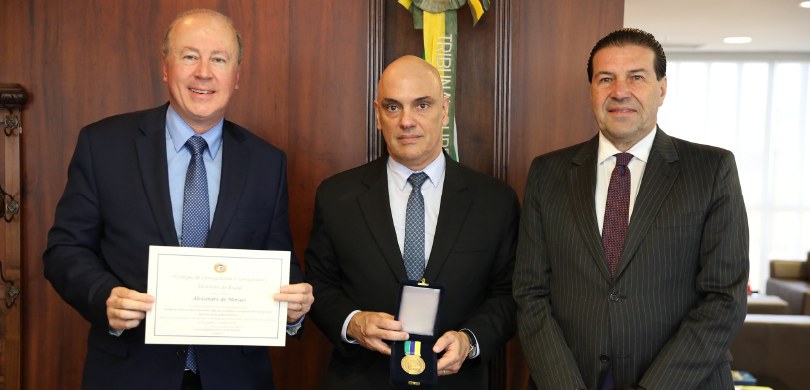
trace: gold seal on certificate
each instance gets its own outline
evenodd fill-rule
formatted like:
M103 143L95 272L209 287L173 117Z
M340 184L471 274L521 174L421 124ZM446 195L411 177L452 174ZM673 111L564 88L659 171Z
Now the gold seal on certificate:
M425 370L425 363L421 356L421 341L404 341L404 349L405 355L401 361L401 366L404 371L411 375L419 375Z

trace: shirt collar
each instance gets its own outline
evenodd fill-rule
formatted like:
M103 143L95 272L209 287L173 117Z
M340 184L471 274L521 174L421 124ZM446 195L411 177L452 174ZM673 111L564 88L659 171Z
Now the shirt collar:
M648 161L649 156L657 130L657 126L653 128L654 129L626 152L631 154L636 158L645 163ZM622 153L599 131L599 141L597 165L600 165L608 159L618 153Z
M168 108L166 116L166 128L172 143L176 152L179 152L184 146L187 140L194 135L197 135L191 128L170 105ZM207 149L212 159L216 156L222 143L222 139L224 118L212 128L203 134L198 134L207 141L208 147Z
M440 153L432 162L421 171L428 175L429 182L436 188L439 184L441 179L445 172L446 164L444 153ZM398 188L403 191L407 184L407 180L411 174L416 173L403 165L397 162L389 156L387 161L388 171L392 173Z

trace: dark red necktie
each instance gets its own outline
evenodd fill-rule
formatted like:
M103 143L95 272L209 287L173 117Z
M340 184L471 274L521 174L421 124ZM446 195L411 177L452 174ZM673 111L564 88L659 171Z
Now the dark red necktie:
M618 263L622 253L627 232L630 196L630 183L631 175L627 165L634 155L627 153L617 153L616 158L616 166L612 172L607 194L602 235L603 246L611 276L615 277Z

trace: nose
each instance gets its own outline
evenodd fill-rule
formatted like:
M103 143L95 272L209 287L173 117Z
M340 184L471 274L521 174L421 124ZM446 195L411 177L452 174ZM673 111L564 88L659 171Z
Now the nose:
M400 117L400 127L403 129L408 129L414 127L415 125L412 109L405 107L407 108L403 108L402 113Z
M197 65L196 69L195 70L195 76L199 78L211 78L210 65L209 61L201 60Z
M630 96L628 85L628 80L618 79L613 84L611 88L610 95L612 98L620 100Z

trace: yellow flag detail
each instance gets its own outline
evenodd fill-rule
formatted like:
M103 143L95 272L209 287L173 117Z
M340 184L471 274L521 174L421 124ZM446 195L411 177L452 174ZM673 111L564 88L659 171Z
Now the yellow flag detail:
M440 62L438 58L440 52L438 45L440 41L439 37L447 35L446 33L445 18L445 13L434 13L426 11L423 11L423 42L425 50L425 60L439 69L440 75L444 75L443 70L436 65Z
M482 4L480 0L467 0L471 8L473 17L475 24L479 20L484 13L484 9ZM399 2L406 1L411 2L411 0L402 0Z

